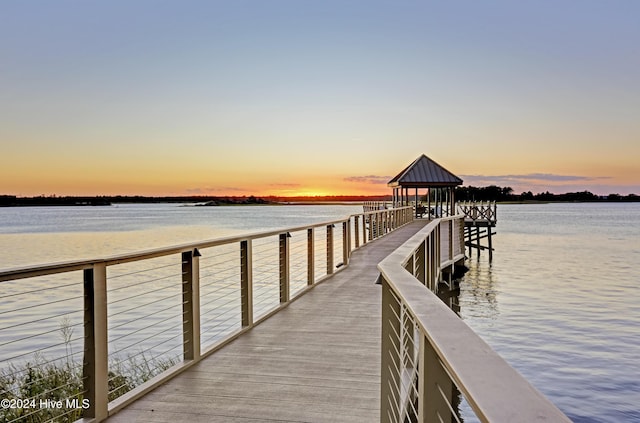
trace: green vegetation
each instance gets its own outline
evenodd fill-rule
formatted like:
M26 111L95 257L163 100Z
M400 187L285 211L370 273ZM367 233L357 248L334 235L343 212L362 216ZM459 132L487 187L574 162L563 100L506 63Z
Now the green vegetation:
M6 368L0 370L0 399L14 401L12 405L22 405L22 407L0 407L0 422L15 422L34 423L52 420L58 422L73 422L81 417L83 400L82 365L72 360L70 341L72 330L68 321L63 320L60 325L60 332L67 349L67 358L59 361L48 361L40 354L34 354L33 360L20 365L11 364ZM109 401L114 400L177 363L175 359L165 359L149 358L143 353L136 356L129 356L125 361L115 360L110 363L110 370L108 374ZM67 400L71 401L77 399L77 407L68 407ZM52 404L60 402L61 407L43 406L43 403Z

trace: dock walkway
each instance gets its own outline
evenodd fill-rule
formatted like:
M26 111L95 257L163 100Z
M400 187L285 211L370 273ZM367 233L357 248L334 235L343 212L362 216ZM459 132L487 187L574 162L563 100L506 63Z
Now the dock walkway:
M417 220L353 252L349 266L302 296L287 307L226 346L120 411L106 421L112 423L141 421L174 422L368 422L379 421L380 385L381 287L374 284L379 273L377 264L424 226L428 222Z

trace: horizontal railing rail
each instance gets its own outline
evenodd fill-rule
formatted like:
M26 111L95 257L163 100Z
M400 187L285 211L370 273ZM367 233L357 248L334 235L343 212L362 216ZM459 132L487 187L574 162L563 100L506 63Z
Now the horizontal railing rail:
M434 220L378 264L382 286L381 411L381 422L426 422L461 421L458 410L458 390L481 422L539 421L568 422L568 418L495 352L453 311L436 295L439 283L444 282L442 270L455 264L458 257L464 258L464 244L459 240L464 227L464 216L459 216ZM442 242L443 234L448 234L449 242Z
M0 345L6 346L0 353L0 397L12 399L20 407L0 410L0 420L10 422L53 419L101 421L275 313L328 277L348 266L351 251L412 221L414 216L410 207L375 210L321 223L253 233L99 258L0 270ZM41 400L49 400L54 407L41 407Z

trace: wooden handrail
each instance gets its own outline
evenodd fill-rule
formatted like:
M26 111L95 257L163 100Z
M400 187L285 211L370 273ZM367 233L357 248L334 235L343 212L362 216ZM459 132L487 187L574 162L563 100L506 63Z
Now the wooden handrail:
M402 421L413 412L419 422L438 421L437 416L447 420L443 415L454 409L450 388L452 383L456 385L480 420L484 422L535 421L570 422L566 416L494 351L433 292L442 279L433 269L433 260L437 260L436 267L451 266L452 255L464 252L464 245L458 245L460 251L446 252L448 259L440 256L440 242L431 242L444 229L453 228L454 222L461 228L464 224L462 215L451 218L439 219L430 223L387 257L379 265L383 292L382 341L381 422ZM392 389L394 380L399 380L407 371L409 364L403 364L402 357L417 354L417 368L415 380L411 381L413 391ZM417 269L406 264L421 262L415 259L415 254L424 254L423 269ZM428 275L426 283L419 280L416 275ZM402 392L413 392L413 396L402 397ZM401 328L410 322L411 328L405 331ZM396 321L401 314L402 321Z

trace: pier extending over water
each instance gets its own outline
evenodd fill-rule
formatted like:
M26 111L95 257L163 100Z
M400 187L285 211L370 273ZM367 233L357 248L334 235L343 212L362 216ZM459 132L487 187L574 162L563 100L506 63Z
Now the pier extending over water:
M70 398L89 399L88 408L65 410L67 416L83 417L84 421L102 421L110 416L113 421L149 420L242 421L260 420L311 421L457 421L458 389L481 421L568 421L564 415L485 344L433 292L452 283L453 267L464 260L464 219L462 215L416 221L411 206L357 214L342 220L99 259L0 271L2 285L55 274L66 274L84 289L81 356L82 388ZM178 308L165 308L177 313L177 339L161 346L176 344L179 359L157 370L158 375L137 386L119 390L113 351L121 338L129 336L123 314L138 321L156 322L156 312L143 305L113 311L132 296L129 290L151 292L161 279L180 288L177 296L167 298ZM217 286L234 299L208 308L204 299ZM156 277L159 269L171 265L153 262L160 258L167 259L180 269L177 275ZM127 283L116 287L118 279L139 280L147 272L154 274L148 286ZM212 322L226 329L210 339ZM176 332L158 325L155 336ZM51 315L36 318L38 322L57 318ZM239 324L223 324L235 315ZM26 421L19 416L7 421ZM24 336L8 343L24 341Z
M309 422L370 422L379 420L380 370L380 313L381 287L375 283L379 274L375 265L427 223L423 220L408 224L377 241L353 252L348 267L317 286L281 311L199 363L127 407L107 421L114 422L149 421L174 422L178 420L210 422L236 421L241 422L274 421Z

